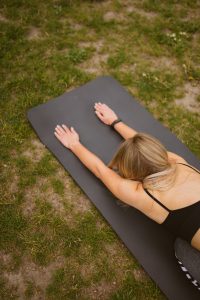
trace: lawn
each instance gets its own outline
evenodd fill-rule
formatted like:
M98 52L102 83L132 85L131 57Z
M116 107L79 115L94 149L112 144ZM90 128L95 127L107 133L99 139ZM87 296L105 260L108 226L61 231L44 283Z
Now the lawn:
M76 299L85 300L96 299L100 300L167 299L127 249L112 229L72 178L49 151L40 142L27 119L26 112L30 108L47 101L79 86L101 75L110 75L114 77L151 112L153 116L172 131L200 159L200 2L195 0L167 1L145 0L109 0L105 1L67 0L0 0L0 72L1 76L0 91L1 152L0 253L0 299Z

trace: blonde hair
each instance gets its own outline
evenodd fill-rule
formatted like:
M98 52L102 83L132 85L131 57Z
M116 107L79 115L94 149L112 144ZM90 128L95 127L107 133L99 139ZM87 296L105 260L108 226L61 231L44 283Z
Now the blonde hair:
M170 188L174 182L176 175L176 164L169 162L167 151L163 144L159 140L152 136L148 134L144 133L137 133L137 134L121 143L117 151L112 159L108 165L108 167L119 170L117 171L122 177L142 182L144 188L161 190L165 190Z

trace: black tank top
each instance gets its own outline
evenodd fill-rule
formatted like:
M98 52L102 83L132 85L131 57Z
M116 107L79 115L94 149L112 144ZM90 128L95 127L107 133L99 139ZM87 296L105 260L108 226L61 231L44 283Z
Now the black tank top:
M163 223L161 225L165 227L170 230L173 234L182 238L188 241L190 243L194 235L200 227L200 200L193 204L179 209L171 210L169 209L164 205L157 199L146 189L144 189L146 193L160 205L168 211L169 213L167 217ZM200 172L196 169L189 165L182 163L178 163L189 167L196 171L200 174Z

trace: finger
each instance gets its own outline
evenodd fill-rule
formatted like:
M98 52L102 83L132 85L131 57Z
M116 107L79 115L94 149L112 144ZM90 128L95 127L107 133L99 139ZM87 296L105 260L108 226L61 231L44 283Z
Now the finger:
M58 125L58 129L63 133L65 133L64 128L63 130L62 126Z
M103 117L101 113L97 111L95 111L95 112L100 119L103 120Z
M63 132L57 127L56 126L55 130L57 134L62 135L63 135Z
M103 103L97 103L99 104L95 107L99 109L97 110L104 110L109 107L105 104Z
M106 109L102 106L104 105L99 105L99 104L94 108L100 112L104 111Z
M77 131L73 128L75 127L71 127L71 129L72 133L76 133L78 135Z
M68 127L64 124L62 124L62 126L66 133L67 132L68 133L70 131Z
M65 132L61 126L59 125L56 126L56 131L60 133L61 134L65 133Z
M100 108L102 106L98 103L95 103L94 107L96 108Z
M54 134L60 141L60 137L58 133L56 132L54 132Z
M60 126L58 125L56 125L55 130L60 131Z
M55 131L59 134L61 134L60 130L57 126L55 129Z

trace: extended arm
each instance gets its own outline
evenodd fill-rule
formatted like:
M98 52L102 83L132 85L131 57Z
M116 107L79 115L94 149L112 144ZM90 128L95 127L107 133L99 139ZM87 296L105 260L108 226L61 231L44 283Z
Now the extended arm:
M119 118L118 117L113 110L106 105L99 102L100 103L95 103L95 105L94 107L96 111L95 112L99 118L103 123L107 125L111 125L113 121L114 121ZM117 132L125 139L127 139L133 137L137 132L132 128L127 125L123 122L120 122L116 124L115 123L114 127Z
M140 183L136 181L125 179L120 176L114 171L105 165L103 161L85 147L79 140L79 136L73 128L69 129L66 125L62 125L62 127L58 125L55 129L54 135L59 139L62 144L72 151L87 168L97 177L101 180L104 184L117 198L126 203L135 207L138 205L138 199L139 199L137 190Z
M109 107L105 104L103 104L100 102L96 103L95 102L94 109L95 107L95 112L98 117L103 123L107 125L111 125L113 121L114 121L119 118L118 117L114 111ZM115 130L125 139L127 139L133 137L137 132L137 131L127 125L122 121L114 125ZM183 158L176 154L168 151L168 155L170 160L173 162L182 162L187 163Z

